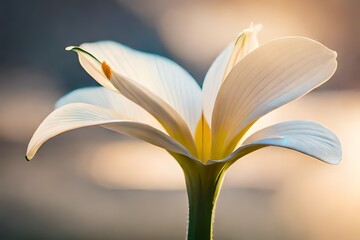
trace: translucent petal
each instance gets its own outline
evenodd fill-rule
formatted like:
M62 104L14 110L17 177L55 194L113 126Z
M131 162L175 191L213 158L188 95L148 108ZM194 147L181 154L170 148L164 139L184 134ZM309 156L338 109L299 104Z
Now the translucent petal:
M175 109L188 125L194 135L194 133L198 122L201 116L201 90L199 86L189 73L173 61L157 55L140 52L115 42L109 41L103 41L99 42L81 44L79 48L85 50L93 56L100 62L106 61L112 69L120 75L132 80L160 98L165 102ZM93 59L79 50L79 56L80 62L87 72L95 78L99 83L112 90L115 90L98 67L97 67Z
M52 112L39 126L29 143L26 156L28 160L32 159L35 154L44 142L53 137L61 133L78 128L97 125L100 125L104 127L118 132L124 134L135 137L148 142L152 144L163 148L169 151L192 157L191 154L180 144L164 133L144 123L127 119L126 117L104 108L84 103L72 103L59 108Z
M261 29L261 25L256 25L254 26L250 25L250 27L241 32L237 40L229 44L220 54L215 60L210 67L205 77L203 85L203 107L204 115L208 123L211 124L212 113L217 95L221 85L223 81L234 66L244 58L248 54L259 46L259 43L257 37L257 32Z
M321 44L310 39L299 37L289 37L271 41L263 45L256 49L248 55L233 68L221 87L215 103L212 121L212 130L214 142L213 146L217 146L213 153L213 157L218 158L222 158L228 154L231 153L246 129L260 117L281 106L304 95L310 91L328 80L334 73L337 65L335 52L330 50Z
M203 111L206 121L211 125L211 119L214 106L217 95L223 80L227 63L229 59L234 48L234 43L231 43L220 53L210 67L206 75L204 80L202 89L203 93Z
M137 104L145 109L153 116L154 116L169 134L172 137L178 141L182 144L195 156L197 156L197 151L194 140L190 131L187 125L174 109L169 106L169 105L156 95L153 94L146 89L136 83L131 81L126 78L119 75L114 72L110 80L117 89L125 96Z
M330 164L337 164L341 161L342 155L341 143L335 134L325 127L318 123L309 121L299 120L295 121L288 121L273 125L263 129L255 133L245 140L244 144L237 149L225 159L220 161L210 161L213 162L227 162L225 161L233 162L247 154L264 147L271 146L275 146L294 150L313 157Z
M86 49L75 47L71 48L80 55L80 59L83 58L87 60L86 64L82 64L85 69L100 83L107 81L117 91L150 113L153 117L157 119L170 135L186 147L196 156L197 152L193 138L195 134L191 128L197 124L200 119L201 107L201 95L199 86L194 81L192 85L190 79L186 80L185 76L190 76L177 65L169 60L150 54L142 53L128 48L113 42L99 42L97 43L80 45ZM136 78L136 80L130 79L129 76ZM188 117L180 114L186 113ZM193 121L198 118L196 124Z
M162 127L156 119L150 114L139 106L120 94L109 90L103 87L88 87L84 88L78 89L67 94L57 101L56 108L58 108L71 103L85 103L93 105L102 107L107 109L112 110L120 114L128 116L130 120L131 119L147 123L147 124L156 128L164 131Z

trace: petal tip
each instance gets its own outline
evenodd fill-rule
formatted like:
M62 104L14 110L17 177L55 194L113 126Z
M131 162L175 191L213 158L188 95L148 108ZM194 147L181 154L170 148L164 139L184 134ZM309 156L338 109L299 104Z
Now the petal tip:
M335 157L329 160L329 159L326 160L322 159L318 159L330 165L337 165L342 161L342 157L340 156L336 157Z
M342 151L342 149L340 149L339 152L338 152L336 157L334 157L333 161L329 164L333 165L338 165L342 160L342 154L343 156Z
M263 26L261 23L254 24L252 21L247 29L244 29L252 32L260 32L258 31L262 30Z
M101 61L99 60L93 55L87 51L78 46L69 46L64 49L67 51L73 51L79 54L85 54L89 56L95 60L99 63L101 63Z
M337 52L332 50L331 50L333 55L336 60L337 57Z
M71 51L77 46L68 46L64 49L67 51Z
M25 155L25 159L26 161L30 161L32 159L27 155Z

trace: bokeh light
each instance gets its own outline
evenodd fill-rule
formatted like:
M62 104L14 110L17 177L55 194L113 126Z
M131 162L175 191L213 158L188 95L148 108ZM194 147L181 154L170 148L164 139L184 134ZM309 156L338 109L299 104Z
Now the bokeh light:
M87 128L63 134L45 144L33 161L27 163L24 159L27 143L38 125L53 108L55 102L62 95L76 88L97 84L80 67L75 55L64 51L65 46L106 39L118 41L140 50L156 53L173 59L190 71L200 84L212 60L241 30L252 22L264 25L259 37L262 43L277 37L300 35L315 39L338 52L339 68L332 79L318 90L262 118L250 131L285 120L296 119L311 119L323 124L339 135L343 148L343 160L338 166L330 166L301 154L277 148L266 148L241 159L228 172L218 204L215 225L215 239L229 239L360 240L360 174L360 152L358 136L360 136L360 49L358 45L360 38L360 1L354 0L288 1L284 0L226 1L159 0L149 1L135 0L91 1L0 0L0 50L1 54L0 65L0 239L179 239L185 237L187 214L187 201L181 169L166 151L139 141L99 128Z

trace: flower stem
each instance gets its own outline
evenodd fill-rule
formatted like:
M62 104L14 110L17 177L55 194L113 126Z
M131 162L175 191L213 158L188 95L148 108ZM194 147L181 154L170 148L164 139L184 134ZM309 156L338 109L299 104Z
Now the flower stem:
M185 172L186 183L189 203L189 213L187 237L188 240L212 240L213 230L213 225L215 214L216 201L221 188L225 171L223 167L215 166L198 165L195 167L193 166Z

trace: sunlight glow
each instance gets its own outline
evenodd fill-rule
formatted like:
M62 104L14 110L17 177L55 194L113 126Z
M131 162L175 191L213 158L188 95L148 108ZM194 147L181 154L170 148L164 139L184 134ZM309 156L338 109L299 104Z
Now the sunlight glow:
M93 180L98 184L107 188L118 189L130 188L133 189L185 189L185 184L183 178L181 169L173 158L164 150L146 143L135 141L112 143L101 146L95 153L91 162L91 166L88 170Z
M318 175L314 176L313 183L323 184L322 188L328 188L322 180L325 176L332 178L339 174L342 176L342 188L351 191L354 185L360 184L360 179L356 173L360 167L360 161L355 157L360 155L355 145L358 143L356 138L360 133L360 112L356 111L359 106L359 99L356 92L325 92L311 94L301 99L271 113L260 120L254 126L250 133L274 123L286 120L305 118L311 118L334 130L342 142L344 153L344 161L335 169L320 162L312 160L307 156L288 150L273 148L266 148L243 158L230 169L225 180L224 187L233 188L245 187L250 188L270 189L293 179L302 178L304 169L312 168ZM118 189L159 189L168 190L185 189L181 169L172 157L165 151L149 144L137 141L129 142L116 142L100 146L93 156L90 167L87 171L94 182L107 188ZM342 118L347 118L347 124L343 124ZM306 188L314 189L304 182ZM325 107L331 102L331 108ZM345 103L348 108L342 108Z

